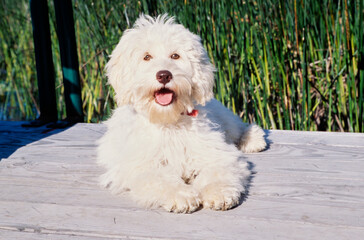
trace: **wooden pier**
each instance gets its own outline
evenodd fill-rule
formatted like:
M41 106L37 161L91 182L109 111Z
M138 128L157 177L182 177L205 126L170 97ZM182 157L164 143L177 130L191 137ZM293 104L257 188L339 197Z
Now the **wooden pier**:
M114 196L97 185L97 178L104 171L95 164L95 142L105 131L103 124L78 124L65 130L50 130L45 127L31 129L21 128L21 122L0 122L0 240L17 239L75 239L79 240L94 239L250 239L258 240L285 239L330 239L364 239L364 134L352 133L301 132L287 131L266 131L269 147L266 151L255 154L247 154L246 158L254 167L254 176L247 199L243 204L231 210L223 212L208 210L201 210L192 214L173 214L160 209L143 209L131 201L127 195Z

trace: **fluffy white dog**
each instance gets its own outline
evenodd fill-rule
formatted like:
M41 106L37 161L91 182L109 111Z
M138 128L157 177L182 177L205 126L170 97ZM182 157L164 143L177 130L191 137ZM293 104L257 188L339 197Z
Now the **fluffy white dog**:
M114 50L106 67L109 82L115 90L118 107L106 124L108 129L105 135L100 139L98 151L98 163L108 169L101 177L101 184L116 194L126 191L130 192L131 197L141 204L148 207L162 207L171 212L190 213L202 207L218 210L227 210L237 205L241 196L245 193L250 173L247 163L243 161L243 152L251 153L263 150L266 146L263 130L256 125L248 125L213 98L214 69L202 44L200 38L164 14L155 18L141 15L132 29L126 30Z

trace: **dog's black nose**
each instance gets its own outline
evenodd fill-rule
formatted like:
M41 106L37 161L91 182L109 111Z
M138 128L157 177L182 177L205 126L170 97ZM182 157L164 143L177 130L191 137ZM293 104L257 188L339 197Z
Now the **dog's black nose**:
M165 85L166 84L171 81L173 77L171 72L167 70L160 70L162 71L158 71L156 75L156 79L161 83Z

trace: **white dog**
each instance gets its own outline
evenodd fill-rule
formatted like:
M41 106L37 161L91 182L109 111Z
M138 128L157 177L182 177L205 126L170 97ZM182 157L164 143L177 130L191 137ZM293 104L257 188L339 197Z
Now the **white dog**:
M117 194L128 190L132 198L146 207L162 207L171 212L190 213L202 207L218 210L226 210L238 205L241 195L245 193L250 173L241 151L249 153L263 150L266 146L263 130L256 125L248 125L213 98L214 69L202 44L200 38L166 15L155 17L141 15L132 29L125 30L106 67L109 82L115 90L118 107L106 123L108 130L99 142L98 155L98 163L108 169L101 177L101 184Z

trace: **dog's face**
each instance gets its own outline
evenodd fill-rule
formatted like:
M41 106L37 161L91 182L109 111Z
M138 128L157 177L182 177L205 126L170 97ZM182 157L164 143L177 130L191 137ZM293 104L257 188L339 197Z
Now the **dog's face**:
M213 94L212 90L214 81L213 76L214 69L201 43L200 38L189 31L181 25L174 23L173 18L169 18L165 15L160 16L155 19L142 15L136 22L133 28L125 31L119 43L113 51L106 68L108 78L116 93L116 99L119 106L129 104L133 106L136 111L147 116L152 123L172 124L178 121L181 116L192 111L195 104L203 104L212 98Z

